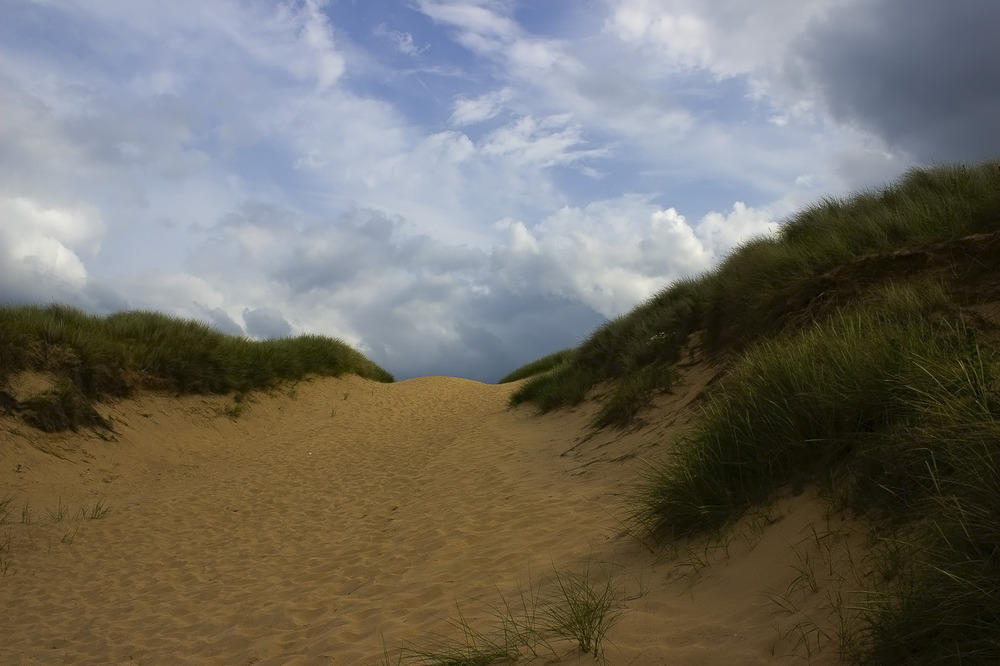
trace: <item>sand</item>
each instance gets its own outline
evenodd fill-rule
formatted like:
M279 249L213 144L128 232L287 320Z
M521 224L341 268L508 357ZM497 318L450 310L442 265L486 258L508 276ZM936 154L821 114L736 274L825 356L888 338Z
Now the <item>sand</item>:
M354 377L312 380L252 398L234 418L232 398L146 396L101 408L116 423L113 437L89 433L46 435L8 418L0 420L0 497L12 497L0 537L0 664L364 664L397 663L400 648L461 636L453 624L458 615L485 629L490 607L545 582L554 569L612 575L624 614L608 635L604 654L610 664L756 664L836 661L831 655L815 655L815 645L831 648L830 600L843 586L839 523L808 493L781 501L756 531L748 527L726 545L695 541L672 553L649 548L623 529L622 498L635 488L638 464L662 454L714 372L695 368L675 394L659 400L644 429L587 436L593 406L537 417L530 408L507 409L513 385L490 385L439 376L383 385ZM536 662L595 663L571 642L558 642ZM802 584L802 559L821 563L815 585ZM90 519L95 507L110 509L102 518ZM810 537L814 530L831 533L824 540Z

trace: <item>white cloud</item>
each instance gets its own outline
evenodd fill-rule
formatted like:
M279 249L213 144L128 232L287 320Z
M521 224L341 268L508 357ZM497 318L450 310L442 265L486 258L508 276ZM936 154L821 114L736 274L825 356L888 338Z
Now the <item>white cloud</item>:
M30 274L43 275L52 280L81 287L86 283L87 271L80 254L91 254L97 250L105 228L98 217L80 209L56 208L45 207L27 198L17 197L0 200L0 219L4 220L0 228L0 249L5 264L28 279Z
M510 44L505 52L512 68L521 78L528 79L544 75L553 75L562 77L571 76L575 78L585 71L586 67L566 51L565 45L555 40L541 39L534 37L521 36Z
M708 38L709 30L705 20L695 14L683 11L669 12L662 3L645 0L631 0L617 4L608 23L611 31L624 42L642 45L654 45L664 52L674 66L681 67L705 66L711 63L712 48Z
M121 287L134 302L178 314L212 320L227 328L242 320L251 335L266 336L313 332L336 336L358 345L402 375L425 374L448 359L465 358L467 376L496 378L520 345L512 327L516 320L548 321L549 333L540 344L556 346L552 334L567 335L574 320L592 327L598 315L619 315L678 278L706 271L720 245L740 241L727 225L736 225L741 233L756 232L766 216L737 203L729 213L708 215L695 225L674 209L657 207L642 196L630 195L581 207L565 206L533 224L508 218L496 224L501 235L487 252L414 232L405 220L373 210L357 210L336 220L315 220L269 206L248 206L210 229L205 245L189 260L187 273L139 276ZM558 325L546 318L556 312L569 319ZM499 355L492 359L478 345L489 345Z
M307 0L302 32L304 40L314 54L317 83L317 92L324 92L338 80L345 70L345 63L343 58L336 50L331 32L329 20L320 10L321 4L315 0Z
M870 100L850 60L829 60L825 92L804 65L811 36L819 33L831 55L843 30L816 31L845 7L875 7L873 0L714 0L607 0L601 3L553 3L553 13L578 12L555 33L518 23L520 5L508 0L418 0L390 13L369 5L371 24L338 19L349 3L178 0L173 3L68 0L17 4L0 27L0 291L28 300L62 299L106 308L123 303L206 319L230 332L323 332L362 346L400 375L439 371L494 378L528 356L578 341L602 316L624 312L674 279L704 270L747 236L768 232L780 218L820 197L887 181L913 162L900 148L834 122L819 101L855 80L857 99ZM407 56L405 70L392 68L389 47Z
M428 45L421 47L417 46L412 35L408 32L390 28L384 23L379 23L373 30L374 34L387 40L396 50L405 55L410 56L417 56L425 52L429 49Z
M519 26L513 21L481 3L458 0L437 1L433 0L418 0L417 5L423 13L435 20L459 28L458 40L476 53L494 53L503 49L520 31Z
M539 290L543 293L583 302L605 316L619 315L676 279L706 270L712 260L711 251L683 216L673 209L659 209L640 197L628 196L617 200L594 202L582 208L565 207L530 228L519 220L503 220L498 225L506 234L506 242L494 248L492 262L498 278L509 288L521 291Z
M742 202L737 201L727 213L712 212L704 216L696 226L695 232L716 260L720 260L741 242L755 236L768 234L776 229L777 220L769 209L755 209L747 206Z
M607 155L607 149L583 149L584 140L581 126L570 123L568 114L537 119L529 116L520 118L512 124L494 130L486 139L482 145L483 153L490 156L502 156L508 158L516 165L538 165L546 167L557 165L567 165L587 157L599 157Z
M760 0L750 3L739 0L718 0L711 2L696 0L606 0L609 12L605 28L627 47L658 56L649 63L667 70L703 69L720 78L747 74L754 78L771 75L781 64L790 46L809 25L824 18L833 9L871 0Z
M509 101L514 93L508 88L504 88L471 99L463 98L456 99L453 104L450 122L459 126L475 124L493 118L503 110L505 103Z

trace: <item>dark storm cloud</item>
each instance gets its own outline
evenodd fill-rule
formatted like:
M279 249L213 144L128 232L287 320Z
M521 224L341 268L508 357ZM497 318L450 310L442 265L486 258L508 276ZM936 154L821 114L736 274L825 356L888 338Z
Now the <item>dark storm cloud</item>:
M293 313L297 321L305 320L320 307L331 314L325 321L354 332L366 354L400 379L443 373L492 383L517 366L574 343L604 319L587 304L547 292L541 275L532 271L546 269L520 260L505 268L496 264L485 250L442 242L422 234L410 235L405 222L378 211L358 209L328 222L311 221L273 207L250 205L216 225L204 253L190 264L211 281L223 279L240 283L262 278L277 293L288 295L278 311L275 306L243 309L245 332L254 337L280 337L294 333L285 316ZM226 331L236 326L224 312L204 310L201 314ZM340 336L337 331L313 327L309 331Z
M802 85L817 85L823 102L838 121L854 124L881 137L893 148L906 150L922 161L972 161L1000 155L1000 39L997 32L1000 21L1000 2L989 0L880 0L868 3L854 3L831 14L827 20L806 31L796 45L789 73Z
M469 315L459 328L470 348L476 351L476 356L470 360L469 370L475 372L470 377L493 382L516 368L557 350L576 345L593 330L604 321L604 317L591 308L577 301L534 294L518 294L500 291L471 305Z
M245 333L241 326L232 319L225 311L220 308L207 308L202 308L199 318L207 321L210 325L224 333L231 335L242 337Z
M332 225L299 229L300 236L309 240L294 244L291 258L273 273L273 278L288 285L292 294L299 295L331 285L344 285L363 280L366 274L379 273L386 267L404 267L433 272L448 272L464 270L476 265L475 257L468 256L476 252L443 246L426 236L404 236L401 222L380 211L358 209L342 216Z
M581 338L603 321L603 317L585 304L563 299L496 289L474 295L468 291L454 290L445 308L449 311L459 310L459 316L447 324L453 337L444 339L436 337L404 314L392 308L373 308L352 314L365 332L364 343L370 357L391 370L398 380L414 377L443 374L492 383L517 367L556 350L577 344Z
M247 332L250 336L257 338L282 338L290 336L292 332L292 327L285 319L281 312L275 309L266 307L251 309L245 309L242 314Z
M312 219L272 206L247 204L209 230L206 244L187 264L198 276L197 284L247 285L243 318L248 335L269 338L304 331L353 340L368 356L399 378L443 374L492 382L519 366L558 349L575 345L608 316L642 295L632 283L663 282L707 265L708 251L675 211L660 211L640 199L624 201L626 213L606 202L583 210L567 208L531 230L518 222L506 225L507 243L486 249L451 243L417 232L404 219L376 210L358 209L329 220ZM631 234L651 242L617 241L610 230L639 219ZM219 326L229 327L233 324L219 315ZM198 302L211 302L207 291Z

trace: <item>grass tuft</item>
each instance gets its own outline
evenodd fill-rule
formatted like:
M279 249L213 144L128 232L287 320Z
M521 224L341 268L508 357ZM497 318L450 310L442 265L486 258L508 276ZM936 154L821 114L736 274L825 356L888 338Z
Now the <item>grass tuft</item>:
M7 524L8 521L13 510L12 505L14 501L14 496L10 494L5 494L0 500L0 526Z
M608 631L622 618L623 608L611 576L604 572L604 583L598 583L589 567L581 573L559 569L555 573L555 584L559 596L546 608L547 620L546 629L554 636L574 640L580 652L591 653L596 658L603 661L605 657L604 645Z
M504 597L500 605L488 607L490 617L488 630L479 630L467 621L459 608L458 619L451 622L461 636L457 638L442 638L425 646L404 648L398 656L397 663L412 663L442 666L458 666L514 663L525 658L558 659L558 654L553 645L554 641L569 640L582 652L591 654L604 663L607 633L620 619L624 611L623 601L611 571L603 567L598 571L589 564L581 573L565 570L556 570L551 578L538 585L519 588L516 598L510 599ZM387 650L383 662L391 663Z
M89 510L85 509L82 510L83 515L86 519L93 520L103 519L110 511L111 507L102 500L98 500Z

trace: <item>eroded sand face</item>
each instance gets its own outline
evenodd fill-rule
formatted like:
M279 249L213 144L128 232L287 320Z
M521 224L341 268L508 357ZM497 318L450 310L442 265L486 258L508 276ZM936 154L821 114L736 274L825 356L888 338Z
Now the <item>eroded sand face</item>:
M660 454L674 428L684 425L685 407L711 377L693 372L686 388L663 400L642 432L585 437L589 408L536 418L530 409L507 409L511 385L497 386L450 378L424 378L386 385L355 378L316 380L254 399L236 420L220 412L234 404L228 399L145 397L110 408L117 432L113 442L91 435L43 435L10 420L0 421L0 494L14 497L7 523L0 530L6 573L0 580L0 663L373 664L396 656L399 646L427 644L427 639L455 633L456 604L471 624L484 619L486 606L542 580L555 567L579 572L594 562L615 573L627 613L610 634L606 654L610 664L754 664L783 660L797 640L777 636L801 617L778 613L762 592L788 589L800 560L788 545L803 542L813 522L827 526L816 503L801 499L783 503L783 519L765 528L753 548L735 539L726 558L716 550L698 575L677 577L678 561L655 555L622 531L621 496L634 488L637 461ZM803 614L821 607L822 594L792 591ZM554 647L565 663L593 661L562 642ZM111 509L101 520L78 519L99 502ZM33 522L20 521L25 502Z

